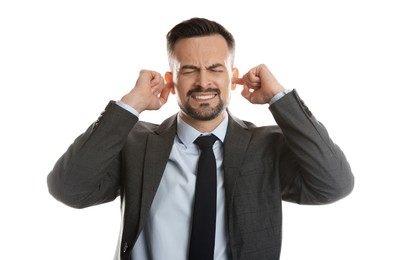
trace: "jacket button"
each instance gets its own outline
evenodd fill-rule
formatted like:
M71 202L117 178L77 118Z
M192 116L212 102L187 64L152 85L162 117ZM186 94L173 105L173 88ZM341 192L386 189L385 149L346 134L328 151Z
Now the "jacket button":
M123 252L125 253L127 251L128 247L128 245L126 241L123 246Z
M312 113L306 105L304 101L301 99L300 100L300 101L306 113L311 117L312 115Z

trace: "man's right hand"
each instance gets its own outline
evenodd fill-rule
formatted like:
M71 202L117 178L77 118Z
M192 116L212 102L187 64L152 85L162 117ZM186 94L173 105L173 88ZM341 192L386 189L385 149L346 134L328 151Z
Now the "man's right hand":
M167 102L170 92L171 84L165 84L163 77L157 72L149 70L141 70L140 72L134 88L127 94L122 97L121 102L122 102L130 106L140 113L145 110L158 110Z

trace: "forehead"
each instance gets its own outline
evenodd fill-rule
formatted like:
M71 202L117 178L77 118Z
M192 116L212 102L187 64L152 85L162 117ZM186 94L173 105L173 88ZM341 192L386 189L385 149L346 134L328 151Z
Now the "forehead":
M219 62L224 63L229 57L229 51L228 46L224 38L220 35L210 35L212 36L193 37L191 38L181 39L175 43L174 48L174 55L177 60L182 64L189 63L196 64L194 63Z

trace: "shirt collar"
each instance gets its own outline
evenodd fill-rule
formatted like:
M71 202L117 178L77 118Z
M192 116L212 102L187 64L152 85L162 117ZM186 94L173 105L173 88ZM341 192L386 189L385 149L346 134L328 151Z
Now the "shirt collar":
M223 143L225 138L228 122L228 114L225 110L225 115L224 119L212 132L208 133L202 133L197 130L188 124L183 120L180 118L180 114L178 114L177 119L177 135L181 142L182 143L187 147L194 142L195 139L201 135L213 134Z

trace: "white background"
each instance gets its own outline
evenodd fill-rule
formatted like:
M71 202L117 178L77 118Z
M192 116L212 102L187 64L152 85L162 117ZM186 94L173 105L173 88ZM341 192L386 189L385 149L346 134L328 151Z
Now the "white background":
M234 34L237 42L236 65L242 74L254 66L265 62L284 87L297 90L316 117L327 127L332 138L345 152L356 177L356 188L350 196L334 204L323 206L302 206L285 203L282 260L299 259L318 260L333 259L405 259L404 166L404 144L405 30L405 9L400 0L368 1L351 0L261 1L108 1L102 0L38 1L2 1L0 5L0 59L1 185L0 259L112 259L117 240L120 221L119 200L107 204L80 210L70 208L54 200L47 192L46 176L70 143L92 123L110 100L117 100L130 90L135 82L140 69L152 69L163 73L168 70L165 48L165 34L178 22L196 16L206 17L220 22ZM261 125L275 123L265 106L254 106L242 99L239 88L233 95L230 108L234 115ZM141 119L158 122L177 111L176 99L172 95L169 103L160 111L141 114Z

